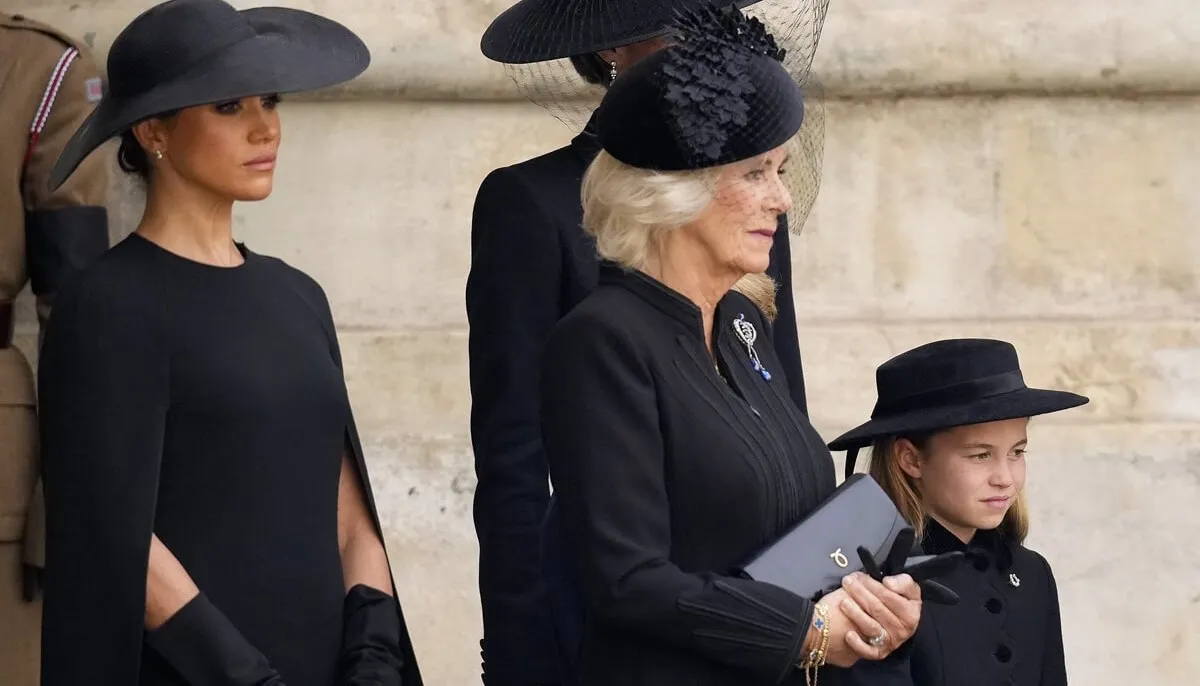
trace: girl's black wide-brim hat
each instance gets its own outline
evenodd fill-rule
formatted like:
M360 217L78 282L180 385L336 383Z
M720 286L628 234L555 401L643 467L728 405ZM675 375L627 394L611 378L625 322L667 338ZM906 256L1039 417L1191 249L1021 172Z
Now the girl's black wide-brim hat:
M116 37L107 59L108 92L70 140L53 169L50 180L51 189L62 185L84 158L103 143L149 117L178 109L254 96L314 90L348 81L365 71L370 62L370 51L360 38L343 25L319 15L290 8L266 7L238 10L222 0L170 0L153 7L137 17Z
M1014 346L1008 342L988 339L949 339L926 344L890 359L876 370L878 399L869 421L843 434L829 444L831 451L849 450L845 473L852 472L855 452L881 438L924 434L960 426L1043 415L1085 405L1089 398L1070 392L1026 387Z

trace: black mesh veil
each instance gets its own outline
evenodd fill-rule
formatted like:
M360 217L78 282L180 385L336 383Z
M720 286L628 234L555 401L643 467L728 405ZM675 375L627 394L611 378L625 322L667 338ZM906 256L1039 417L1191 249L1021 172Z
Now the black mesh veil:
M794 233L800 232L814 204L820 185L825 132L824 91L811 68L830 0L765 0L737 2L745 16L762 22L785 54L782 63L788 73L804 92L804 121L798 133L785 143L791 155L786 180L794 203L788 214L789 229ZM609 65L592 53L571 58L520 64L505 64L504 69L524 97L541 107L573 131L583 131L605 91L609 80ZM533 18L519 30L532 36L548 29ZM582 5L603 4L605 0L581 0ZM594 16L596 7L580 13ZM655 36L641 35L634 42Z

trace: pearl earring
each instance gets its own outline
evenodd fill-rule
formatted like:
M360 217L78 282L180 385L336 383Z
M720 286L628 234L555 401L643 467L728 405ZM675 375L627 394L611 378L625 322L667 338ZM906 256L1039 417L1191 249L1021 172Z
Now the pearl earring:
M161 150L156 150L155 149L154 154L156 160L160 160L163 158L163 154Z

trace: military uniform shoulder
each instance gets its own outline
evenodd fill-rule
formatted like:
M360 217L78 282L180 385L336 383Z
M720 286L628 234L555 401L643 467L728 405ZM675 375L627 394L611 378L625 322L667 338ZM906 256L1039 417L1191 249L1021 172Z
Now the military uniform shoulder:
M0 26L13 29L34 31L55 39L65 47L73 47L84 53L88 52L87 46L78 39L52 26L20 14L12 15L0 13Z

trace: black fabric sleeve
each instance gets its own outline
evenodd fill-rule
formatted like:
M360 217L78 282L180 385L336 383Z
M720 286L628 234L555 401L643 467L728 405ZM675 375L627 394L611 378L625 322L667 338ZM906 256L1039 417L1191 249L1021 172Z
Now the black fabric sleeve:
M33 294L42 296L56 292L63 282L79 272L108 249L107 211L104 207L86 206L68 206L51 209L34 211L26 214L26 255Z
M543 434L567 530L577 555L590 618L647 638L691 650L744 672L763 683L778 683L796 667L813 610L810 601L770 584L709 573L686 573L671 562L670 502L665 486L664 445L658 424L657 395L652 373L632 338L596 318L565 319L547 347L543 379Z
M1042 557L1042 563L1045 569L1047 585L1047 612L1044 628L1046 637L1040 686L1066 686L1068 682L1066 669L1059 597L1055 578L1048 562Z
M798 339L798 326L794 300L790 240L786 215L781 215L770 255L768 274L776 282L776 317L772 327L772 345L784 369L792 399L799 410L807 416L806 388Z
M234 625L209 600L204 594L200 593L157 629L147 633L146 642L157 652L192 686L285 686L284 682L258 650L254 648Z
M85 683L137 684L143 640L146 578L169 393L168 355L147 293L127 289L106 273L104 281L89 278L85 287L64 289L48 326L39 365L40 427L47 521L47 560L43 617L42 682L43 686L72 686Z
M554 683L557 679L554 642L540 561L540 527L549 502L548 472L539 428L539 377L541 356L547 336L559 317L562 260L557 228L541 209L534 193L511 168L490 173L479 189L473 213L471 268L465 292L469 331L470 390L472 395L471 428L477 483L474 499L474 521L479 544L479 586L483 616L483 668L486 685Z
M882 661L876 661L861 659L850 668L844 668L829 666L822 668L821 673L823 678L841 686L931 686L927 684L916 684L913 678L908 654L897 656L895 651Z

